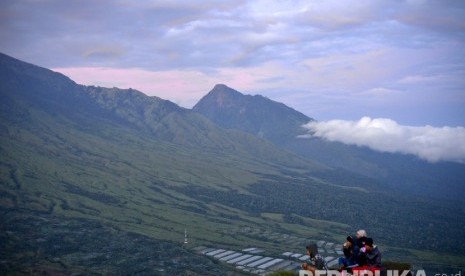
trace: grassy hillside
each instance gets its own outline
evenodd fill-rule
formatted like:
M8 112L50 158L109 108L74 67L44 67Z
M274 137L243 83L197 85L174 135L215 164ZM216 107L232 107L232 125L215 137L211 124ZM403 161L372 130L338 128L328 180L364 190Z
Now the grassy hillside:
M311 239L339 242L360 227L366 228L384 249L387 258L409 261L426 266L434 262L454 268L463 266L464 244L464 212L451 202L428 202L385 193L373 179L333 169L301 158L253 136L239 131L221 129L201 116L158 98L148 97L137 91L79 86L62 75L2 57L0 89L0 212L2 219L0 240L5 246L1 254L0 271L30 273L60 271L90 273L146 273L171 275L181 273L203 275L202 270L237 272L232 267L224 267L193 254L191 248L201 245L239 249L251 246L263 248L270 254L280 254L286 250L302 251L303 245L272 239L273 235L294 235L304 241ZM188 248L183 248L184 228L189 230L190 242ZM453 238L443 240L442 235Z
M405 206L403 199L391 198L350 185L340 186L315 177L301 169L279 167L267 165L257 159L245 159L233 155L201 151L152 140L145 136L108 124L95 130L99 135L89 135L90 126L80 126L84 131L63 118L52 117L44 113L31 112L31 117L46 123L46 127L39 127L39 122L27 127L28 123L22 122L22 128L12 125L6 126L8 136L1 135L2 160L1 164L2 194L1 204L10 215L18 210L31 216L36 213L73 220L80 219L95 221L129 232L136 233L159 240L182 241L184 228L188 228L193 245L220 245L236 248L246 247L251 245L266 248L271 252L287 251L291 246L258 236L251 236L239 230L246 226L281 233L292 234L309 239L342 240L344 235L364 226L381 241L399 241L392 246L408 248L415 245L410 235L395 237L397 231L421 231L432 240L421 240L432 245L437 242L435 229L428 224L432 221L422 216L431 209L421 202ZM435 217L436 222L449 221L444 225L446 233L457 221L452 208L449 217ZM404 214L417 213L415 228L398 222L405 219ZM355 208L352 201L347 201L346 194L354 194L353 201L366 202ZM450 207L444 206L436 212L440 216ZM409 253L407 259L420 262L413 253ZM366 205L374 207L367 215L363 215ZM354 212L341 214L341 210L349 209ZM393 250L393 259L402 257ZM389 199L376 206L381 198ZM389 200L394 200L396 204L390 204ZM396 229L388 226L396 224Z

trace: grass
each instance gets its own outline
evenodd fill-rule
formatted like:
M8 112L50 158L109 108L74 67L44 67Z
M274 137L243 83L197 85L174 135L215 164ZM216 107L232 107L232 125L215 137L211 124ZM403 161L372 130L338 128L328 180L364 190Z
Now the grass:
M322 179L308 176L309 170L304 170L306 163L300 159L278 153L267 153L262 149L255 151L239 147L235 150L210 147L200 148L189 145L176 145L124 127L104 122L78 125L64 117L50 115L44 112L31 110L31 116L34 120L20 125L3 123L8 130L0 135L1 154L0 161L1 192L7 195L0 198L0 204L5 207L47 212L65 218L82 218L99 221L125 231L137 233L155 239L182 242L184 229L188 228L191 245L211 245L237 248L253 246L263 248L278 254L288 250L301 251L303 246L278 243L267 236L241 232L245 228L261 229L280 234L292 235L306 239L324 240L336 242L345 240L345 236L353 230L353 226L316 217L311 217L285 210L269 210L257 213L244 210L240 204L236 206L185 191L192 187L202 187L202 191L217 191L227 195L243 195L252 198L257 194L249 187L261 181L286 182L289 192L299 183L306 183L307 187L330 187L329 193L340 190L365 193L362 188L341 186ZM411 251L410 262L448 264L455 266L463 265L463 256L434 254L426 251ZM273 159L289 164L288 168L268 160ZM287 221L289 215L301 222L295 223ZM308 164L309 169L321 170Z

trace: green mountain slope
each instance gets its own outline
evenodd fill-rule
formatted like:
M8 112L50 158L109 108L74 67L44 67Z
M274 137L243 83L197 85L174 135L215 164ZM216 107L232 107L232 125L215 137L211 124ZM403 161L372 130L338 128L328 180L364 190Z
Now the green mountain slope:
M5 246L1 254L0 270L9 272L68 272L122 274L136 273L134 265L146 274L159 274L159 269L166 269L166 275L184 273L204 275L203 271L238 273L233 269L195 255L189 248L201 245L239 249L251 246L263 248L271 254L280 254L287 250L301 251L303 244L291 244L271 238L272 234L297 236L303 239L325 239L337 242L360 227L366 228L386 250L387 257L415 262L423 265L440 255L444 258L436 262L454 267L462 266L464 213L452 203L416 200L386 193L374 179L333 169L282 150L271 143L247 133L236 130L225 130L195 112L181 108L168 101L146 96L138 91L79 86L63 75L0 55L0 213L2 217L0 240ZM181 247L185 229L189 230L190 242L187 248ZM124 248L128 248L128 254L115 254ZM438 255L423 249L443 251ZM444 241L439 233L453 238Z
M186 192L192 186L236 194L248 194L248 185L255 183L265 175L286 176L286 170L299 172L325 169L279 149L248 134L236 131L225 131L217 127L203 117L163 100L146 96L136 91L79 86L67 78L57 73L2 56L1 60L0 103L0 166L2 219L11 223L2 224L2 230L9 235L0 237L12 246L2 253L2 259L13 265L5 270L15 271L32 262L40 269L64 269L40 254L31 261L27 258L35 252L34 246L29 248L27 241L38 235L35 231L24 232L21 217L29 217L35 221L59 219L62 224L79 219L90 222L80 223L84 231L95 232L87 227L97 222L127 232L133 232L158 240L182 241L185 228L189 229L193 245L224 244L240 247L253 243L255 239L225 235L231 228L239 229L242 224L260 227L266 225L266 219L225 205L218 201L207 203ZM58 249L60 259L66 260L65 269L85 269L74 262L70 254L79 256L79 250L72 252ZM120 268L107 263L108 267L98 268L104 271ZM98 238L98 232L91 238Z

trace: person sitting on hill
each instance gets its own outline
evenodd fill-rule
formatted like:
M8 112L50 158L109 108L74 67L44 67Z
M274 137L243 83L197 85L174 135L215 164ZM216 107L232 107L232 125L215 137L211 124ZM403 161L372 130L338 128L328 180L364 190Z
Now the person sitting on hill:
M365 243L367 238L367 234L365 230L361 229L356 232L356 239L354 240L353 249L353 253L355 262L360 266L363 266L366 262L365 258L366 254L366 252Z
M306 256L307 254L309 256L309 260L301 265L302 270L307 270L311 272L315 275L315 271L318 270L326 269L326 265L325 261L319 253L318 255L318 249L316 244L311 244L306 246Z
M366 263L368 266L370 271L372 269L379 269L381 266L381 253L376 245L373 244L373 239L367 237L365 245L366 249Z
M357 270L360 276L361 271L369 270L370 271L374 273L382 268L381 267L381 254L379 250L376 245L373 244L373 239L371 238L367 238L365 244L366 252L362 254L365 256L365 264L362 265L358 267L352 269L355 273Z
M357 264L355 260L354 252L353 251L354 245L354 241L352 237L353 236L348 236L345 243L344 243L342 248L344 256L339 258L339 269L341 270L349 268Z

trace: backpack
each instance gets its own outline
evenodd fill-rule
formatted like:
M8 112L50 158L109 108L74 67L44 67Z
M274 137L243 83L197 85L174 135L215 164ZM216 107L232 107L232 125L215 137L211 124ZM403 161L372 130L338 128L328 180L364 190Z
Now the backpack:
M317 254L312 260L312 262L317 270L326 270L327 268L327 264L323 257L319 254Z
M319 254L318 253L318 248L316 244L311 244L306 247L309 247L311 249L311 253L310 260L313 266L318 270L323 270L327 269L327 264L323 257Z

